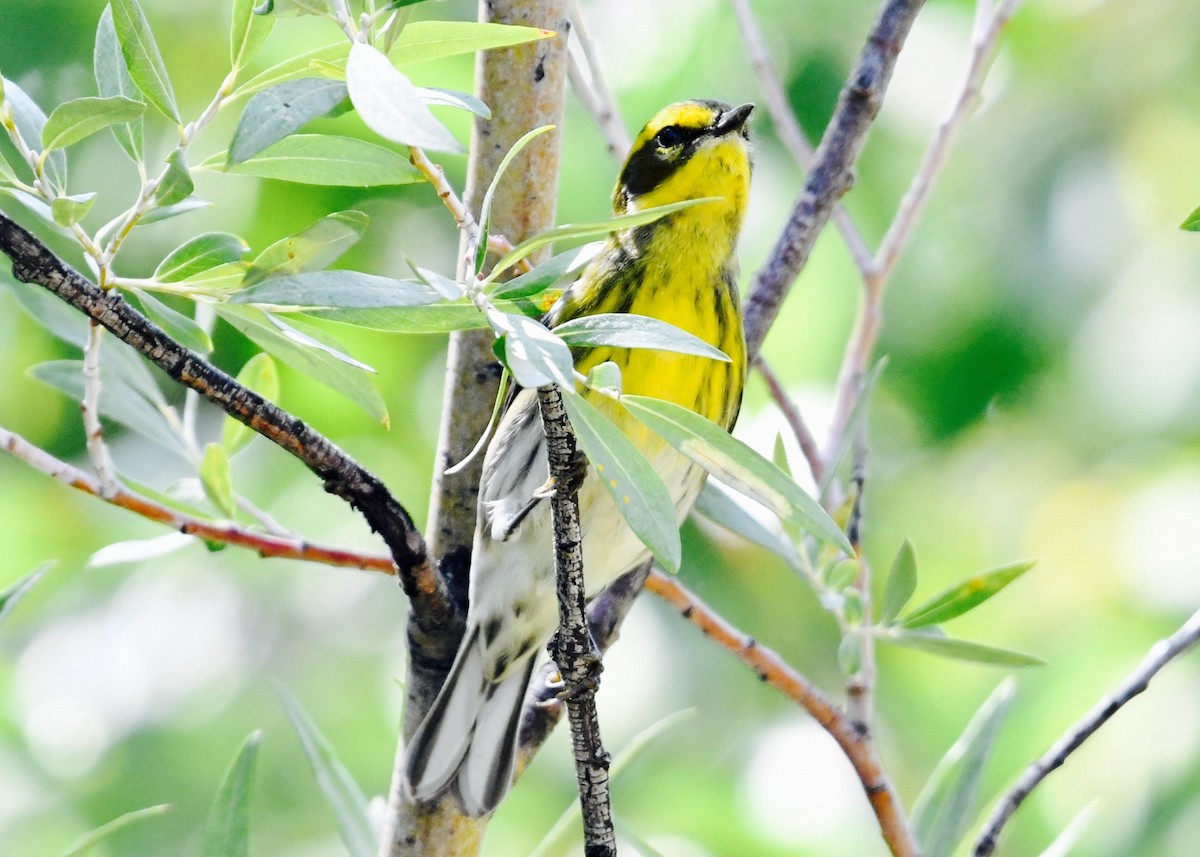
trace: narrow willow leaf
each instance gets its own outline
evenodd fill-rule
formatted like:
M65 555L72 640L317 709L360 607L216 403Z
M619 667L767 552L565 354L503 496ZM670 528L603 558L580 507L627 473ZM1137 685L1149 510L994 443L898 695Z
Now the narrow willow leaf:
M322 134L292 134L247 160L231 166L225 166L223 155L202 164L234 174L323 186L368 187L401 185L423 181L423 176L406 158L391 150L356 138Z
M674 447L726 484L762 503L781 518L802 527L851 556L854 552L844 533L815 500L771 463L748 446L705 418L677 404L647 397L622 395L622 404L637 418L663 437Z
M276 327L263 312L253 308L222 304L217 307L218 314L247 337L285 364L314 379L355 403L373 418L386 425L388 421L386 405L366 374L333 354L345 350L330 337L293 319L290 324L315 341L322 342L328 350L323 350L299 344Z
M410 263L422 282L432 288L443 298L447 300L458 300L464 296L464 288L462 284L433 270L413 265Z
M210 443L205 446L199 468L199 476L206 495L215 508L226 517L232 519L236 517L237 506L229 457L225 448L220 443Z
M901 622L905 627L913 628L942 623L965 613L989 599L1033 567L1035 561L1023 561L994 569L949 588L934 598L913 609Z
M112 0L113 20L116 33L131 77L139 89L154 106L168 118L179 124L181 120L172 87L160 53L147 20L137 0Z
M88 97L78 98L59 105L50 115L42 131L42 144L44 149L53 150L67 147L113 124L130 122L140 117L146 109L143 102L117 95L104 98Z
M262 730L256 730L248 735L227 769L211 807L205 829L200 852L201 857L250 857L250 816L249 809L251 784L262 735Z
M172 451L179 452L183 450L182 442L166 421L162 412L124 379L102 367L100 409L101 416L118 423ZM38 364L28 369L29 375L64 392L76 401L82 401L84 390L83 367L82 361L70 360L58 360Z
M313 64L340 61L343 65L350 49L349 43L343 38L337 42L294 55L264 70L237 88L231 98L253 94L283 81L312 75Z
M139 221L138 226L145 226L165 220L203 208L211 207L213 203L193 197L189 197L172 205L160 206L150 209Z
M15 183L17 179L16 175L12 168L4 157L0 154L0 182Z
M155 199L158 206L167 207L180 203L192 194L195 187L185 159L183 148L175 148L166 159L167 167L155 191Z
M563 240L580 240L608 234L615 231L647 224L687 207L718 201L713 197L705 197L672 203L618 216L607 220L561 225L523 241L499 261L485 281L485 285L490 285L499 275L542 247Z
M97 30L93 58L93 69L99 95L103 97L120 96L137 100L141 100L141 94L132 80L115 30L111 5L106 5L100 17ZM118 143L135 163L141 163L143 156L143 136L144 120L140 117L130 122L114 124L110 129Z
M730 362L730 358L719 349L674 325L656 318L629 313L601 313L576 318L554 327L554 333L570 346L591 346L604 345L627 348L641 348L666 351L703 357L723 362Z
M528 131L511 146L498 166L486 191L481 206L479 222L479 232L475 248L474 271L476 275L480 274L488 249L493 200L500 181L512 162L529 143L538 136L553 130L554 125L545 125Z
M327 215L294 235L276 242L264 250L253 262L243 281L246 287L260 282L270 276L279 276L324 269L335 261L364 235L368 222L367 215L355 210L348 210Z
M840 642L837 655L839 666L845 676L850 677L857 675L861 669L862 655L862 638L857 632L850 632L844 634Z
M5 619L52 565L50 562L46 562L24 577L0 591L0 622Z
M374 857L377 849L376 838L372 831L367 814L367 802L363 793L339 759L333 747L312 722L297 699L280 684L278 690L287 713L297 733L314 773L317 783L334 814L341 838L351 857Z
M1067 825L1054 840L1038 857L1067 857L1074 848L1097 814L1100 802L1098 798L1084 807Z
M662 566L673 573L678 571L681 558L681 546L675 509L668 489L654 467L615 424L582 396L563 394L563 401L580 447L629 526Z
M181 281L223 264L240 260L249 250L249 245L239 236L222 232L208 232L191 238L169 253L157 267L152 277L156 282L168 283Z
M486 50L507 47L553 37L555 32L541 28L462 21L414 21L406 26L389 52L390 59L397 64L415 63Z
M894 558L887 580L884 597L879 619L881 625L890 625L896 618L915 592L917 581L917 566L915 552L910 541L906 538Z
M347 270L304 272L293 275L272 277L237 293L231 297L231 302L237 304L249 303L279 306L312 308L347 307L359 308L419 306L439 301L442 297L431 287L420 283L398 280Z
M439 122L422 102L415 88L405 75L396 69L388 58L372 46L357 41L351 48L346 68L346 82L351 100L360 116L367 126L386 139L406 145L453 153L465 151L450 131Z
M283 82L255 94L248 102L235 131L229 152L229 163L237 165L291 134L312 120L327 113L346 97L347 87L343 82L317 77Z
M417 87L417 94L425 104L436 106L446 106L464 110L484 119L491 119L491 112L487 105L475 96L468 93L446 89L430 87Z
M783 439L782 433L777 432L772 452L772 462L787 476L794 481L794 477L788 457L786 448Z
M1196 208L1185 220L1179 228L1188 231L1200 232L1200 208Z
M255 0L235 0L230 29L230 51L231 65L233 69L241 69L252 59L269 34L275 21L273 17L253 14Z
M537 295L549 288L582 271L583 267L598 255L604 246L604 242L592 242L556 255L536 266L531 270L512 279L490 285L484 292L491 298L508 298L513 299Z
M264 314L268 321L289 340L306 348L314 349L324 353L338 360L347 365L363 371L375 374L376 370L371 366L352 357L343 351L340 345L335 344L327 337L312 334L317 333L316 329L309 328L310 333L305 333L292 324L287 323L279 316L268 312Z
M257 15L266 15L270 14L282 16L318 15L326 15L329 11L328 0L265 0L253 9Z
M4 79L5 101L12 107L14 125L24 141L31 149L36 149L42 138L42 133L47 121L46 115L30 97L13 81ZM54 187L61 192L67 185L67 163L65 151L54 151L45 160L44 170Z
M128 812L90 832L74 843L61 857L81 857L91 851L92 848L131 825L148 818L164 814L172 808L170 804L162 804Z
M60 234L68 237L72 237L68 229L60 225L56 220L51 206L45 203L42 198L16 187L0 186L0 194L8 196L15 200L44 223Z
M280 383L278 366L268 353L258 353L250 358L239 373L237 379L243 386L257 393L267 400L273 402L279 401ZM227 415L224 419L221 443L231 457L246 446L255 436L255 432L239 420Z
M700 493L694 507L694 512L782 558L791 568L800 570L800 558L795 546L786 536L772 529L756 517L745 505L751 501L736 496L713 481L707 481Z
M913 810L912 823L923 857L951 857L974 817L984 768L993 752L998 734L1014 695L1015 683L1009 678L1000 684L979 709L959 738L939 762L919 796Z
M538 322L522 315L509 315L493 310L488 315L489 324L498 337L502 337L504 365L512 372L518 383L525 387L534 388L554 383L574 390L573 365L570 351L566 344Z
M883 634L878 634L877 638L884 642L915 649L939 656L995 666L1018 667L1042 666L1045 662L1039 658L1022 653L969 641L947 637L929 628L918 631L897 630Z
M63 227L69 227L81 220L92 207L97 197L95 192L76 195L56 197L51 204L51 210L55 223Z
M420 306L366 309L344 308L311 310L306 314L336 322L382 331L421 334L445 333L460 330L482 329L489 327L486 317L469 300L431 304ZM530 302L499 301L492 304L497 311L508 315L521 314L533 319L540 318L544 313L544 308Z
M170 532L157 537L117 542L106 545L92 554L87 561L87 568L102 568L129 563L136 563L165 557L193 544L195 537L179 532ZM196 517L205 518L209 514L208 509L196 512Z
M198 289L210 292L232 292L241 288L243 280L250 268L250 262L240 261L220 265L187 278L183 282Z

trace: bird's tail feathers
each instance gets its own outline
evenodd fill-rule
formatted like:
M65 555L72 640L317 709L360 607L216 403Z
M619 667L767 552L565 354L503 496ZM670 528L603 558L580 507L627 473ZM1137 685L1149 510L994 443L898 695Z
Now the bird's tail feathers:
M409 795L419 801L435 800L452 785L465 813L477 817L493 811L510 787L515 761L516 741L524 695L536 659L529 657L525 666L496 684L485 677L482 648L478 644L478 627L469 629L449 674L430 710L409 742L406 761L406 784Z

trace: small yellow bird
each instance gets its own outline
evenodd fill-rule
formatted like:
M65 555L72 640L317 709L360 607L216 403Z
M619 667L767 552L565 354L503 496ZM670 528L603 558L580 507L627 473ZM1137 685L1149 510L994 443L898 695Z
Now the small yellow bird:
M750 188L751 156L746 123L753 108L705 100L676 103L661 110L639 133L621 172L612 201L616 215L695 198L719 198L610 235L602 251L549 311L544 321L551 328L571 319L598 313L633 313L668 321L725 352L731 362L665 351L601 346L575 350L575 368L584 375L601 362L612 361L621 369L622 392L671 400L731 430L739 410L746 373L746 356L736 279L736 245ZM452 787L465 813L477 817L495 809L512 781L522 702L537 657L558 624L550 508L533 497L548 479L547 456L536 391L524 389L512 397L485 455L472 560L466 631L449 677L407 748L406 785L414 800L433 800ZM649 557L649 551L632 532L591 467L579 490L585 580L589 598ZM589 402L606 413L646 456L667 485L680 523L690 510L703 483L705 473L607 397L582 388Z

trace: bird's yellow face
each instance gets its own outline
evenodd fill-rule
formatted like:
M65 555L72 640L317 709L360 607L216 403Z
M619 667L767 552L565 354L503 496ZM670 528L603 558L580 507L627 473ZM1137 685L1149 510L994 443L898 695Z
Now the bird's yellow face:
M727 211L739 224L748 192L751 168L750 149L746 124L753 105L734 107L715 101L689 101L669 105L652 118L637 136L620 176L614 196L614 209L618 214L699 197L722 197Z

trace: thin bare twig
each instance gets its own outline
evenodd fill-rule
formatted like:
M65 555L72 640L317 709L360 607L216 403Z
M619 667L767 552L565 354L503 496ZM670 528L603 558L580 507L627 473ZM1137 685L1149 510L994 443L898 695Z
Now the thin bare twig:
M981 87L1000 35L1016 10L1019 0L1002 0L994 8L989 0L979 0L973 40L972 55L962 82L953 100L947 116L938 127L875 257L871 275L865 280L865 292L853 330L849 339L838 380L835 406L826 449L831 451L839 448L859 396L879 331L883 293L893 270L906 245L936 177L941 171L954 138L978 100Z
M812 163L814 152L801 127L769 53L763 34L749 6L749 0L730 0L736 19L741 30L749 58L777 133L781 141L801 167L807 169ZM839 203L834 206L832 217L857 267L864 278L870 274L874 264L871 253L861 233L844 207Z
M705 635L750 667L761 680L780 691L801 706L834 738L849 760L862 783L880 826L884 838L895 857L918 857L919 849L905 817L897 794L881 764L865 724L855 723L802 675L792 668L776 653L735 628L674 578L654 569L646 582L646 589L662 598Z
M185 514L121 486L117 486L114 493L106 495L99 479L55 457L35 446L19 435L0 427L0 448L39 471L64 484L182 533L210 542L246 548L266 558L282 558L307 561L332 566L395 574L395 562L388 556L364 554L340 548L317 545L297 536L283 536L259 532L232 524L215 522Z
M1061 766L1071 754L1093 735L1118 711L1135 697L1147 689L1151 680L1171 661L1195 646L1200 639L1200 611L1196 611L1173 635L1156 643L1141 662L1113 694L1103 699L1077 723L1039 759L1029 766L1016 783L1003 797L984 826L974 848L974 857L987 857L993 853L1003 827L1030 793L1054 770Z
M104 328L95 322L90 322L83 354L84 392L80 406L85 434L87 451L101 489L101 496L107 499L117 492L118 484L110 453L104 439L104 431L100 421L99 404L101 390L100 359Z
M779 378L764 359L760 356L755 364L767 385L773 400L788 424L805 458L815 483L820 484L824 473L824 465L817 444L798 407L785 388Z
M619 162L625 161L631 145L630 137L622 120L612 92L608 86L592 40L588 34L580 6L576 0L571 0L569 9L576 43L587 67L586 77L575 55L569 54L569 77L572 87L580 101L596 122L601 131L610 154Z
M610 758L601 741L595 694L598 687L600 660L588 629L579 504L577 445L559 389L555 385L538 388L539 403L545 435L550 478L555 487L550 500L553 524L559 627L549 648L563 681L563 694L569 719L583 821L586 857L616 857L609 777Z

